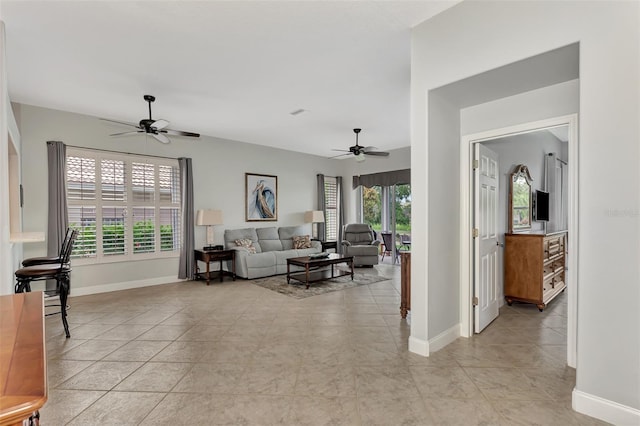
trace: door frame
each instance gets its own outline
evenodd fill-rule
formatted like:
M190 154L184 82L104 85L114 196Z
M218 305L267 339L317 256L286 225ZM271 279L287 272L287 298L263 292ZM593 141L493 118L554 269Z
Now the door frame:
M568 126L568 155L571 162L569 170L568 189L568 258L567 267L569 272L567 281L568 295L567 354L567 364L571 367L576 368L577 340L578 256L578 179L579 175L578 148L578 114L567 115L490 130L461 136L460 157L460 278L460 335L467 338L473 336L473 258L472 254L473 246L472 230L473 210L473 186L471 169L474 144L494 139L537 131L560 126Z

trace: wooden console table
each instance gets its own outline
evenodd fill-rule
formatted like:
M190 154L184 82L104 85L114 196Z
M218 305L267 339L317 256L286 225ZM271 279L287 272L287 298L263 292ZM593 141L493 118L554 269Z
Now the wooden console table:
M411 289L411 252L400 252L401 264L401 299L400 308L401 316L403 319L407 317L407 313L411 308L411 297L410 293Z
M23 421L33 416L38 417L37 411L47 402L47 379L45 350L44 313L44 301L42 292L28 292L10 295L0 296L0 426L10 425L21 426Z
M206 251L202 250L195 250L194 253L195 259L196 277L203 278L206 280L207 285L209 285L211 276L210 267L210 262L219 261L220 263L219 271L218 271L220 282L222 282L225 274L232 275L234 282L236 278L235 269L235 250L210 250ZM232 263L232 271L224 271L222 262L229 259ZM206 273L199 273L198 262L199 261L206 263Z

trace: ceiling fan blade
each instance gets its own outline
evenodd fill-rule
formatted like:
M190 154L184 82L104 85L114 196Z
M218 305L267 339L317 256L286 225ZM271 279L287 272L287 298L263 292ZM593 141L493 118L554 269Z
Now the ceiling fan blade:
M118 124L130 126L138 128L140 128L137 124L125 122L113 120L108 119L100 118L100 120Z
M169 126L170 123L166 120L161 119L154 121L151 125L151 127L155 128L157 130L161 130L168 126Z
M162 143L166 144L170 143L170 142L169 138L162 134L158 134L152 133L150 134L156 139Z
M343 152L351 153L349 152L352 152L348 150L336 149L332 149L332 151Z
M385 156L383 157L389 156L389 153L387 152L377 151L373 151L367 152L363 151L362 153L366 155L379 156Z
M328 157L328 159L332 159L345 156L352 155L350 154L352 153L348 152L344 154L335 155L337 156ZM333 150L336 151L338 150Z
M159 130L159 132L164 133L171 135L181 136L194 137L200 137L200 134L198 133L189 132L176 130L168 129L162 129L164 130Z
M145 131L141 130L137 130L139 131L131 131L123 132L112 134L109 135L111 136L119 136L135 134L139 133L143 133Z

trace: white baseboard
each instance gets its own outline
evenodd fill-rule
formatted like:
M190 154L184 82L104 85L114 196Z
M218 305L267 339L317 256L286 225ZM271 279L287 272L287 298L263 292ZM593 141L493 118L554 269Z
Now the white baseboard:
M410 336L408 343L408 347L409 351L426 357L429 356L429 344L427 341Z
M574 389L572 393L572 406L575 411L616 425L640 425L640 410L630 407L608 400Z
M460 335L460 324L456 324L456 325L445 331L441 333L437 336L429 340L428 344L430 352L435 352L443 348L457 339Z
M93 286L76 287L72 287L69 297L90 295L108 292L138 288L150 286L174 283L184 281L174 276L170 276L166 277L158 277L150 279L105 284Z

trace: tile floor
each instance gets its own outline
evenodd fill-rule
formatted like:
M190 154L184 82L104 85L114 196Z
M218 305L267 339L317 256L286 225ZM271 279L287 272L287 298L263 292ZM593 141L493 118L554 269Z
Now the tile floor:
M202 282L189 282L71 298L69 316L72 338L65 339L58 315L46 319L48 362L49 400L41 411L42 425L426 425L594 425L603 423L571 411L571 394L576 372L566 366L566 301L559 297L543 314L528 304L502 308L500 317L481 334L469 339L460 339L426 359L407 351L409 327L399 314L399 267L381 264L375 268L358 270L392 278L380 283L298 300L256 286L245 280L217 282L208 287Z

